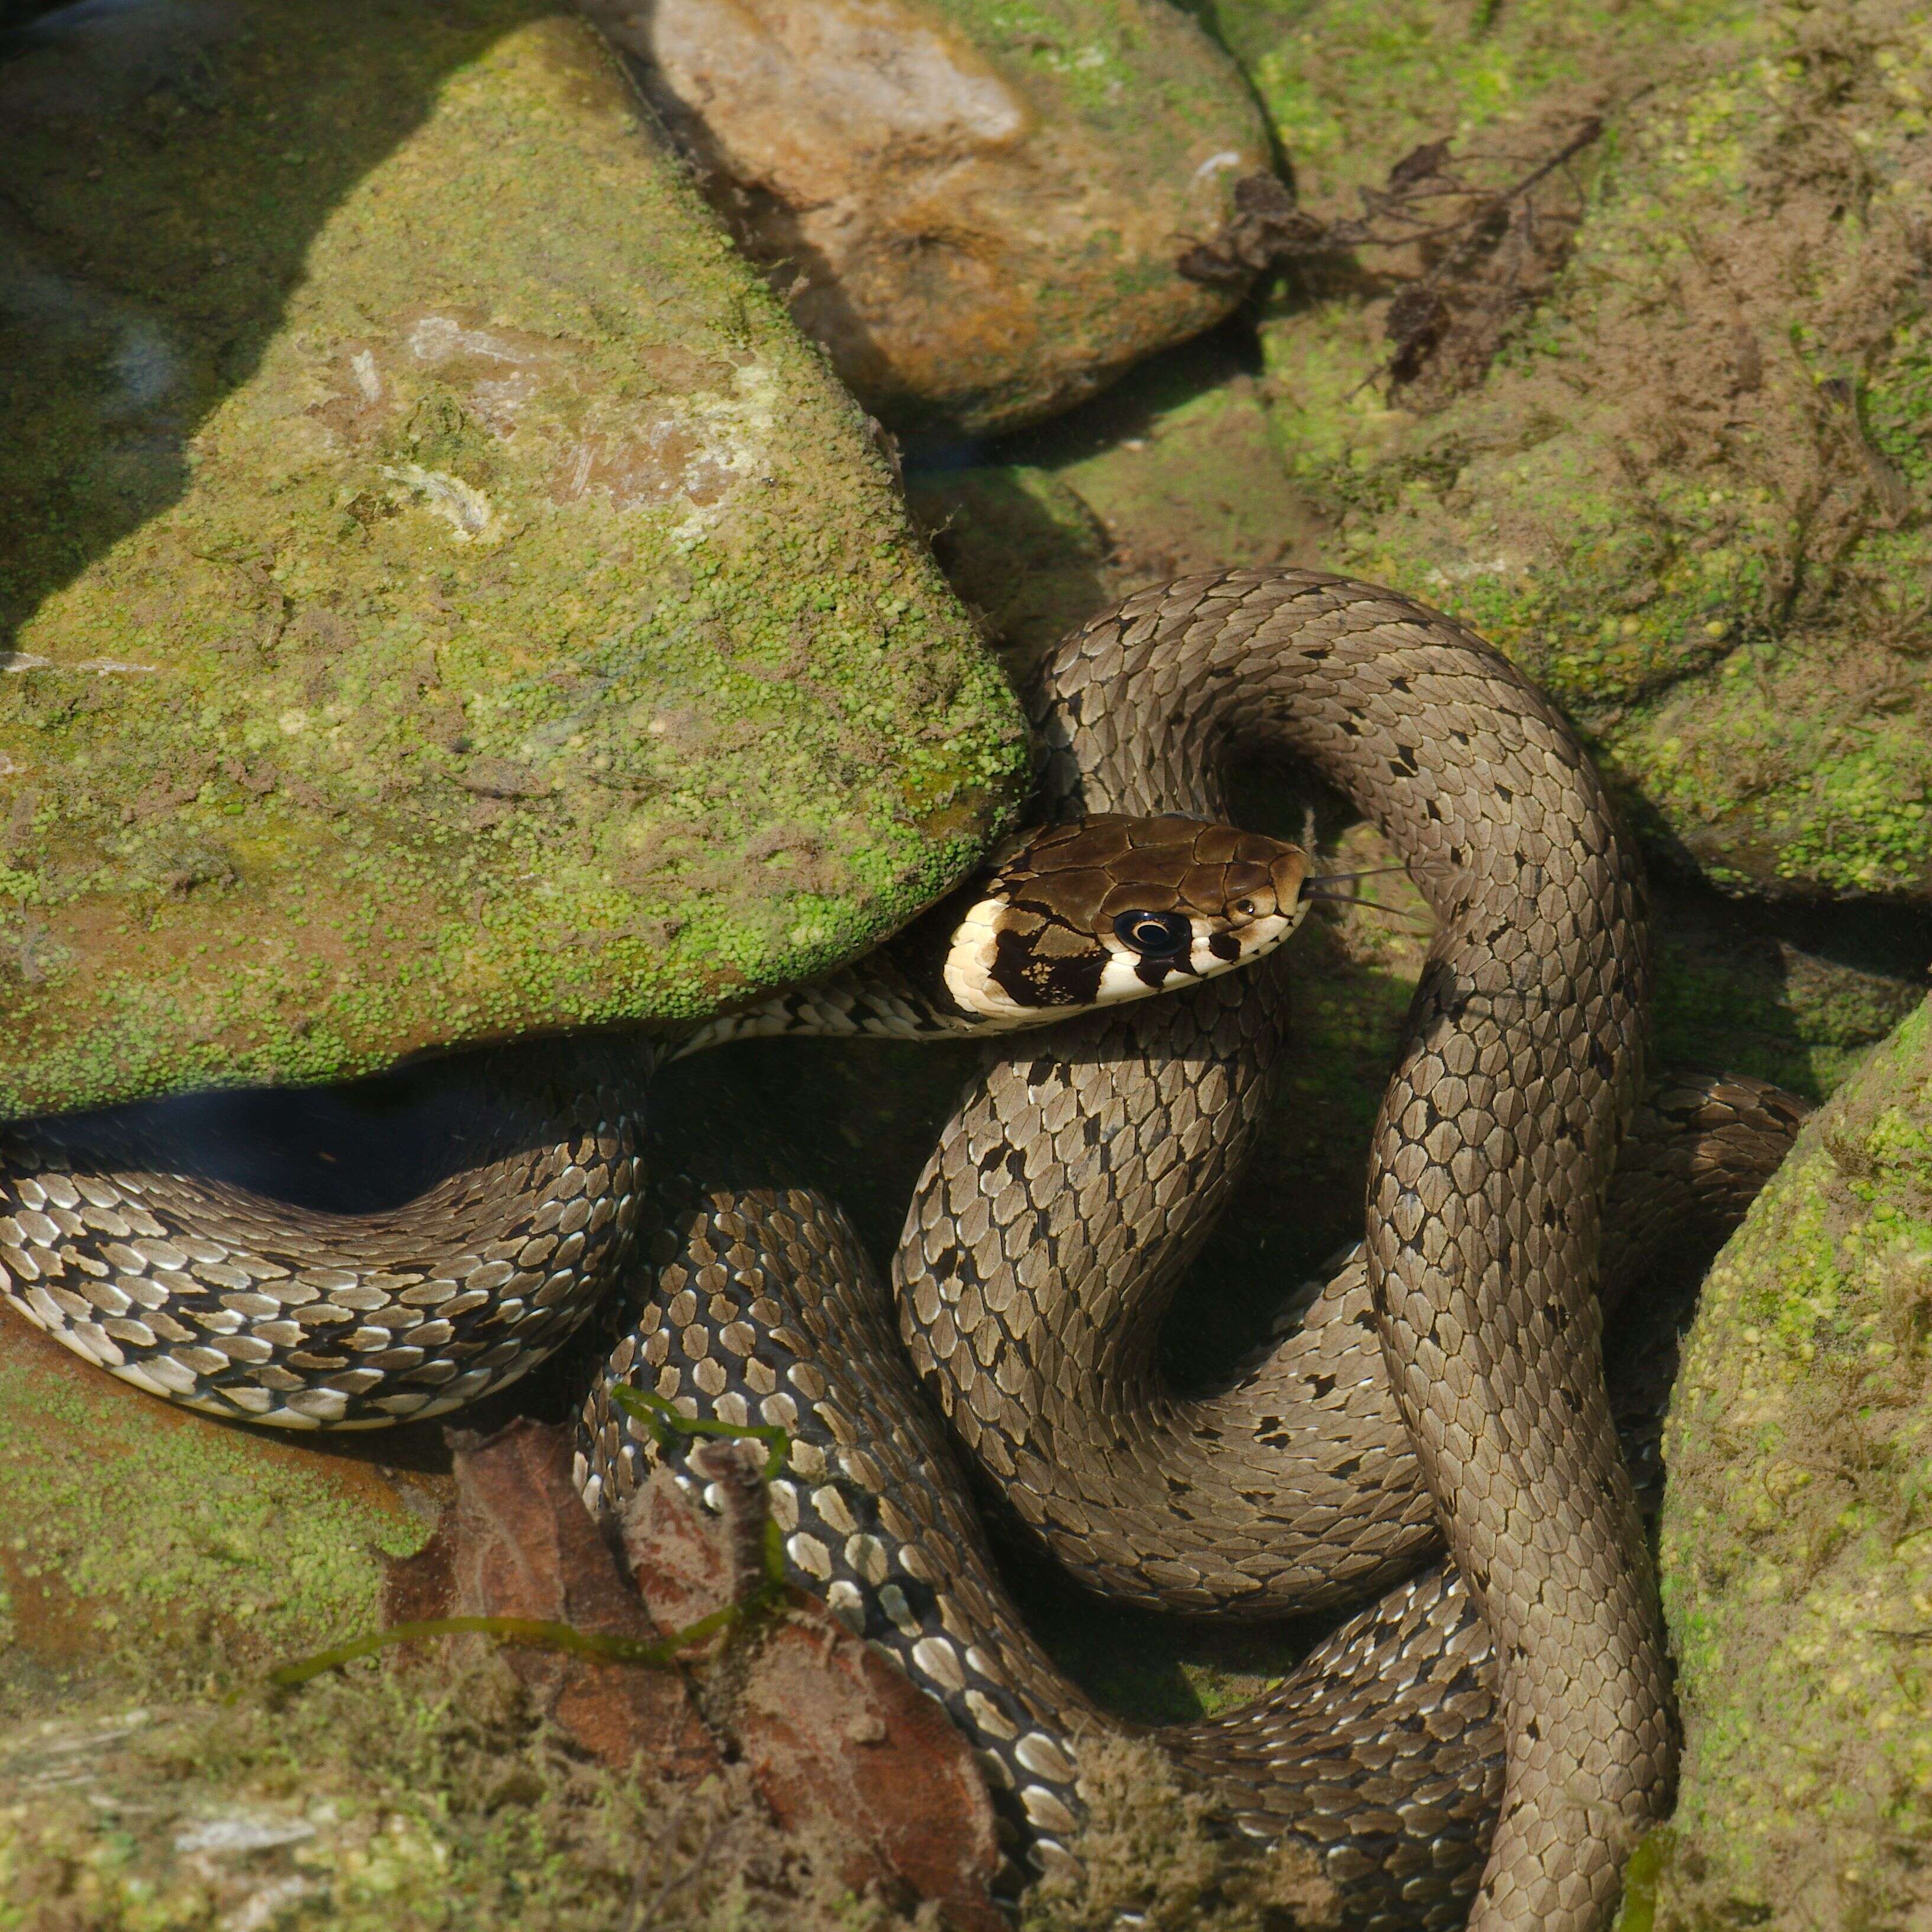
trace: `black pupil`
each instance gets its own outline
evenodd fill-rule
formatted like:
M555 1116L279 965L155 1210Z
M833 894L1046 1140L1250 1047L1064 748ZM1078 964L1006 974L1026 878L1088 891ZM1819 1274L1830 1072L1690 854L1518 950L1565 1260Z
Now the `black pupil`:
M1190 922L1179 914L1137 911L1123 914L1114 920L1116 934L1127 946L1145 957L1176 954L1189 948L1192 937Z

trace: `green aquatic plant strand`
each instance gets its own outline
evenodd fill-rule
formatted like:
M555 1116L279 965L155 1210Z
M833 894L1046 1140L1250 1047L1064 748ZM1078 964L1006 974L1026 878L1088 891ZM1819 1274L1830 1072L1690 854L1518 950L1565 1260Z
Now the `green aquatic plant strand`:
M756 1441L764 1444L767 1454L761 1480L768 1485L788 1462L791 1446L790 1432L781 1425L732 1425L720 1420L687 1418L667 1399L620 1382L611 1386L611 1398L632 1419L647 1426L661 1451L670 1450L674 1435ZM763 1534L764 1583L748 1604L763 1605L786 1582L783 1538L777 1522L767 1511Z
M632 1419L646 1425L661 1450L671 1449L674 1435L758 1441L766 1445L766 1460L763 1477L767 1483L776 1476L788 1458L792 1442L789 1432L781 1425L734 1425L719 1420L687 1418L665 1398L616 1382L609 1391L614 1401Z
M491 1616L458 1616L406 1622L321 1652L271 1671L268 1682L278 1689L294 1688L325 1672L396 1643L448 1636L482 1634L518 1646L569 1652L606 1660L650 1667L663 1667L674 1663L677 1652L735 1622L752 1604L764 1602L766 1593L761 1590L754 1598L724 1606L664 1639L652 1642L584 1630L561 1622Z

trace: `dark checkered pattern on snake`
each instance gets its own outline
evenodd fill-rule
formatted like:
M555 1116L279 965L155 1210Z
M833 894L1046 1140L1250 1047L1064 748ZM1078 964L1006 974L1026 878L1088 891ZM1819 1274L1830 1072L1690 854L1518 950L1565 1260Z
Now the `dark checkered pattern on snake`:
M578 1477L595 1508L614 1508L634 1492L661 1453L608 1397L616 1379L734 1425L778 1424L794 1433L790 1461L772 1495L792 1579L895 1656L974 1740L995 1793L1010 1851L1053 1870L1078 1820L1080 1738L1110 1724L1028 1633L1005 1588L974 1509L956 1446L914 1384L889 1295L838 1207L814 1192L774 1184L741 1154L707 1148L650 1257L656 1272L637 1325L614 1352L583 1414ZM1436 1562L1342 1623L1276 1690L1245 1710L1159 1733L1166 1747L1213 1787L1240 1829L1267 1841L1292 1834L1316 1850L1359 1925L1438 1931L1463 1923L1494 1824L1504 1762L1489 1634L1455 1565ZM1654 1479L1659 1391L1669 1387L1678 1298L1651 1306L1654 1279L1715 1250L1796 1130L1802 1106L1759 1082L1689 1075L1663 1086L1636 1120L1611 1196L1605 1294L1630 1329L1660 1315L1664 1360L1656 1336L1624 1373L1633 1397L1625 1448ZM1426 1521L1426 1494L1388 1388L1358 1250L1329 1281L1283 1310L1284 1335L1234 1378L1234 1400L1261 1368L1302 1382L1295 1420L1307 1454L1381 1468L1384 1508ZM1414 1548L1426 1559L1440 1544L1425 1532Z

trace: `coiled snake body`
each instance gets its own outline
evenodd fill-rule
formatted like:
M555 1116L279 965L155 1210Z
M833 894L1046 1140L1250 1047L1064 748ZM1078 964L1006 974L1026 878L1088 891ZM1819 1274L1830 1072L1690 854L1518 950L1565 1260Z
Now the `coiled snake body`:
M1070 638L1047 666L1035 717L1048 814L1080 820L1008 857L990 888L836 981L711 1027L692 1046L764 1031L967 1033L1024 1024L1179 980L1205 982L1000 1045L974 1079L920 1181L886 1292L831 1204L724 1164L701 1171L632 1331L585 1406L580 1478L593 1508L616 1505L656 1454L610 1401L620 1378L730 1423L781 1422L794 1439L772 1500L796 1576L897 1654L974 1737L1014 1826L1051 1864L1078 1822L1080 1736L1100 1719L1024 1632L1006 1598L957 1468L963 1448L1044 1544L1094 1588L1190 1612L1260 1617L1383 1592L1257 1706L1166 1737L1257 1836L1302 1838L1368 1924L1588 1927L1604 1922L1629 1843L1668 1798L1672 1736L1654 1588L1602 1372L1596 1277L1606 1198L1640 1094L1648 968L1640 878L1594 773L1555 712L1501 657L1451 621L1384 590L1313 574L1231 572L1143 592ZM0 1154L0 1286L32 1319L152 1391L263 1420L314 1426L386 1421L473 1400L553 1348L620 1270L638 1197L632 1078L617 1051L592 1047L505 1055L454 1140L425 1155L418 1197L378 1215L294 1214L226 1183L172 1174L98 1123L11 1130ZM1223 765L1256 749L1288 753L1345 791L1390 838L1440 921L1373 1136L1364 1246L1278 1345L1214 1395L1175 1397L1156 1375L1154 1330L1264 1115L1287 1006L1279 960L1214 977L1271 949L1299 918L1306 866L1292 848L1160 817L1224 818ZM1623 1162L1616 1276L1638 1274L1694 1216L1720 1233L1789 1144L1796 1106L1748 1082L1701 1082L1660 1096Z

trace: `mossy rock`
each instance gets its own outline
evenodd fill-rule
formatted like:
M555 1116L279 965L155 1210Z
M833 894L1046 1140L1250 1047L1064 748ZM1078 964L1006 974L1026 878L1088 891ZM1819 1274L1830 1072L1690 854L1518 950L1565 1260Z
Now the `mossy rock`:
M415 1052L557 1027L677 1021L830 968L902 922L962 874L1013 808L1024 762L1017 710L914 533L864 419L688 185L614 59L584 26L532 0L468 0L460 8L230 0L217 7L69 20L0 68L10 162L0 303L0 619L12 634L0 686L0 1114L32 1114L214 1082L339 1079Z
M741 1766L690 1789L650 1763L608 1767L541 1718L516 1676L478 1640L455 1657L410 1646L283 1691L271 1671L382 1628L387 1559L419 1550L452 1490L440 1432L426 1426L331 1439L227 1426L120 1384L0 1306L0 1932L233 1932L236 1926L317 1922L345 1932L606 1932L644 1897L664 1896L652 1924L675 1932L910 1932L925 1917L850 1891L831 1847L776 1829Z
M1932 1412L1925 1399L1932 1322L1932 1005L1922 1005L1813 1120L1706 1280L1667 1421L1660 1569L1686 1736L1676 1818L1641 1854L1624 1924L1632 1932L1698 1932L1729 1925L1906 1927L1932 1913L1928 1854L1932 1848Z
M62 1348L11 1310L0 1309L0 1715L14 1718L64 1709L101 1688L138 1696L234 1679L377 1627L385 1556L410 1555L427 1538L436 1509L432 1478L388 1474L363 1442L308 1443L227 1426L129 1390ZM383 1454L399 1463L439 1453L435 1435L393 1432Z
M1541 187L1544 268L1514 269L1503 239L1434 283L1454 316L1487 316L1487 338L1402 374L1399 298L1446 249L1369 248L1303 268L1262 324L1275 424L1296 484L1330 521L1329 564L1430 598L1479 627L1551 690L1582 729L1654 844L1723 886L1778 893L1932 896L1932 608L1926 604L1932 338L1923 313L1922 238L1932 203L1926 153L1932 38L1922 10L1882 0L1774 10L1700 0L1600 6L1214 2L1199 10L1242 56L1295 170L1304 207L1325 219L1352 217L1418 146L1445 139L1461 178L1505 188L1574 136L1582 145Z

